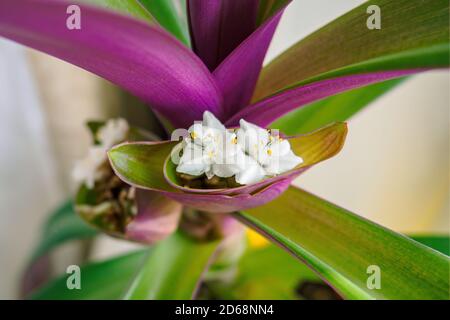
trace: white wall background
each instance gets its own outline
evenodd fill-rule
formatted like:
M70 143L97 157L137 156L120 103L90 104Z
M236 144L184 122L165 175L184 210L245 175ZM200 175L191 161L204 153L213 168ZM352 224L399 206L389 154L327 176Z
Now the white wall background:
M0 298L16 298L19 275L39 235L40 227L46 215L69 194L70 187L68 169L76 158L82 155L88 143L88 137L83 128L84 119L103 116L114 111L105 110L98 92L100 80L84 71L44 55L33 54L33 68L29 68L29 60L23 48L8 41L0 40L0 289ZM417 76L378 100L350 121L348 140L341 154L311 170L297 180L299 185L342 206L396 230L407 232L436 231L448 232L449 188L449 75L447 71L437 71ZM294 0L281 21L268 55L269 60L299 39L364 1ZM97 247L98 255L104 256L117 249L118 241L106 240Z

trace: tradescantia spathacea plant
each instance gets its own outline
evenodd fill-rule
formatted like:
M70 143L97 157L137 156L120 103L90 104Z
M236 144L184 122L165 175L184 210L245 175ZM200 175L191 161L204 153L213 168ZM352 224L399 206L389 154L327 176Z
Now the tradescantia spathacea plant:
M71 214L70 206L63 207L48 223L44 239L33 257L33 272L44 266L47 252L59 243L72 239L91 237L99 232L148 245L147 249L101 263L86 265L84 290L74 293L66 290L64 278L56 279L33 293L33 298L76 298L185 299L201 297L266 298L278 290L264 283L264 273L253 280L263 284L246 295L240 295L242 273L249 272L251 259L282 274L277 262L269 258L277 253L244 253L242 225L248 226L283 248L315 271L316 276L289 261L287 269L304 274L307 279L323 279L342 297L348 299L449 299L449 259L447 255L373 223L292 185L293 179L312 166L337 154L343 146L347 132L345 121L377 97L397 85L407 76L449 66L449 5L447 0L413 1L370 1L352 10L294 45L262 69L263 60L280 18L291 1L281 0L188 0L184 2L157 0L97 0L93 1L1 0L0 5L0 35L72 63L119 85L147 103L167 129L168 135L163 138L134 127L120 119L90 123L94 145L73 174L81 184L75 200L75 208L82 218L96 229L90 229ZM376 4L383 12L382 29L371 30L366 27L366 8ZM375 289L368 284L368 268L374 265L382 271L382 286ZM75 2L79 9L79 27L69 29L67 8ZM185 129L185 134L172 139L175 129ZM279 282L287 283L287 276L279 274ZM234 155L231 162L219 162ZM281 295L274 298L293 298Z

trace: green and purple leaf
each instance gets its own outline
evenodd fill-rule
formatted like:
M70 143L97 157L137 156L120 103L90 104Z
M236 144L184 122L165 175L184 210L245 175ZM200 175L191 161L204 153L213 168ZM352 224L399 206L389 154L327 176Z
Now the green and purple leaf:
M344 297L350 299L449 299L449 257L399 234L373 223L300 189L291 186L285 193L275 200L263 206L234 215L239 219L260 232L314 269L320 276L337 290ZM381 269L381 289L369 289L367 285L368 278L371 274L367 273L368 267L374 265Z
M255 91L253 101L257 101L229 119L227 124L232 125L241 117L265 127L284 114L304 105L344 91L377 82L437 68L447 68L449 64L449 2L444 0L435 0L424 2L404 0L394 1L383 0L365 3L341 17L294 45L263 69ZM380 7L382 12L382 26L380 30L369 30L366 26L367 8L372 2Z
M267 127L275 120L296 108L344 91L387 80L402 77L419 72L420 70L398 70L396 71L387 71L362 74L358 74L335 78L315 82L290 90L283 92L246 107L235 114L226 122L226 126L236 126L241 118L263 127Z
M274 60L263 70L255 92L254 100L259 100L282 90L317 81L351 74L395 70L445 68L449 66L449 2L445 0L414 1L406 0L380 0L366 2L330 23L294 45ZM369 16L366 12L367 7L372 4L378 5L381 10L381 30L371 30L367 28L366 21Z
M177 190L168 184L164 175L164 165L172 150L179 142L175 141L161 141L159 142L135 142L125 143L115 146L108 151L108 155L112 167L120 178L127 183L135 186L139 188L156 191L164 191L173 192Z
M369 105L378 98L384 94L395 88L405 80L405 78L400 78L378 83L344 92L312 103L291 112L280 118L271 124L270 127L281 131L288 135L303 134L317 129L330 123L338 121L346 121L354 115Z

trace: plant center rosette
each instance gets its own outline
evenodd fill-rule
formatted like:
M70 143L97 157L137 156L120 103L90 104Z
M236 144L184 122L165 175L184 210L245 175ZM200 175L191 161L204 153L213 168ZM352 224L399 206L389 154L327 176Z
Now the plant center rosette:
M139 129L131 128L117 120L90 125L95 143L84 160L80 162L74 172L74 176L82 183L77 196L76 207L81 216L91 224L114 236L145 243L152 243L164 238L175 230L183 212L184 225L188 225L193 234L201 234L203 238L214 238L219 234L224 235L236 228L234 220L224 214L260 206L274 199L287 189L293 179L310 167L337 154L343 146L347 131L346 123L335 123L309 134L291 137L286 137L274 130L265 129L241 119L237 128L226 128L211 112L204 112L203 121L194 123L188 130L180 129L173 131L171 140L161 141Z
M310 167L337 154L342 148L346 136L347 128L345 123L336 123L306 135L282 138L271 134L266 130L241 120L241 128L228 130L210 113L206 112L202 123L197 123L190 127L182 141L136 142L123 143L112 148L107 153L116 175L128 184L138 188L156 192L189 207L208 212L232 212L259 206L272 200L287 188L293 179ZM270 162L271 157L278 161Z

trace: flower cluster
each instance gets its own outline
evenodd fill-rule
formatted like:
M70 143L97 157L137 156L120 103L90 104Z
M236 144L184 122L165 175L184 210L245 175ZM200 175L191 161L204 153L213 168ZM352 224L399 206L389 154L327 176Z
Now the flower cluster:
M193 125L188 129L189 134L178 147L183 151L180 159L173 160L177 165L176 172L196 177L205 174L208 179L215 177L228 178L233 177L238 184L245 185L257 182L265 178L275 176L292 169L303 162L302 158L295 155L292 151L288 140L281 138L276 130L267 130L250 123L242 119L240 121L240 128L229 130L211 113L207 111L203 114L203 121Z
M101 179L111 171L110 167L107 165L107 150L111 148L114 145L125 140L129 130L129 126L126 120L120 118L116 119L110 119L96 132L96 139L99 143L91 146L88 151L87 156L77 162L72 173L73 179L79 183L84 183L91 190L94 186L95 182Z

